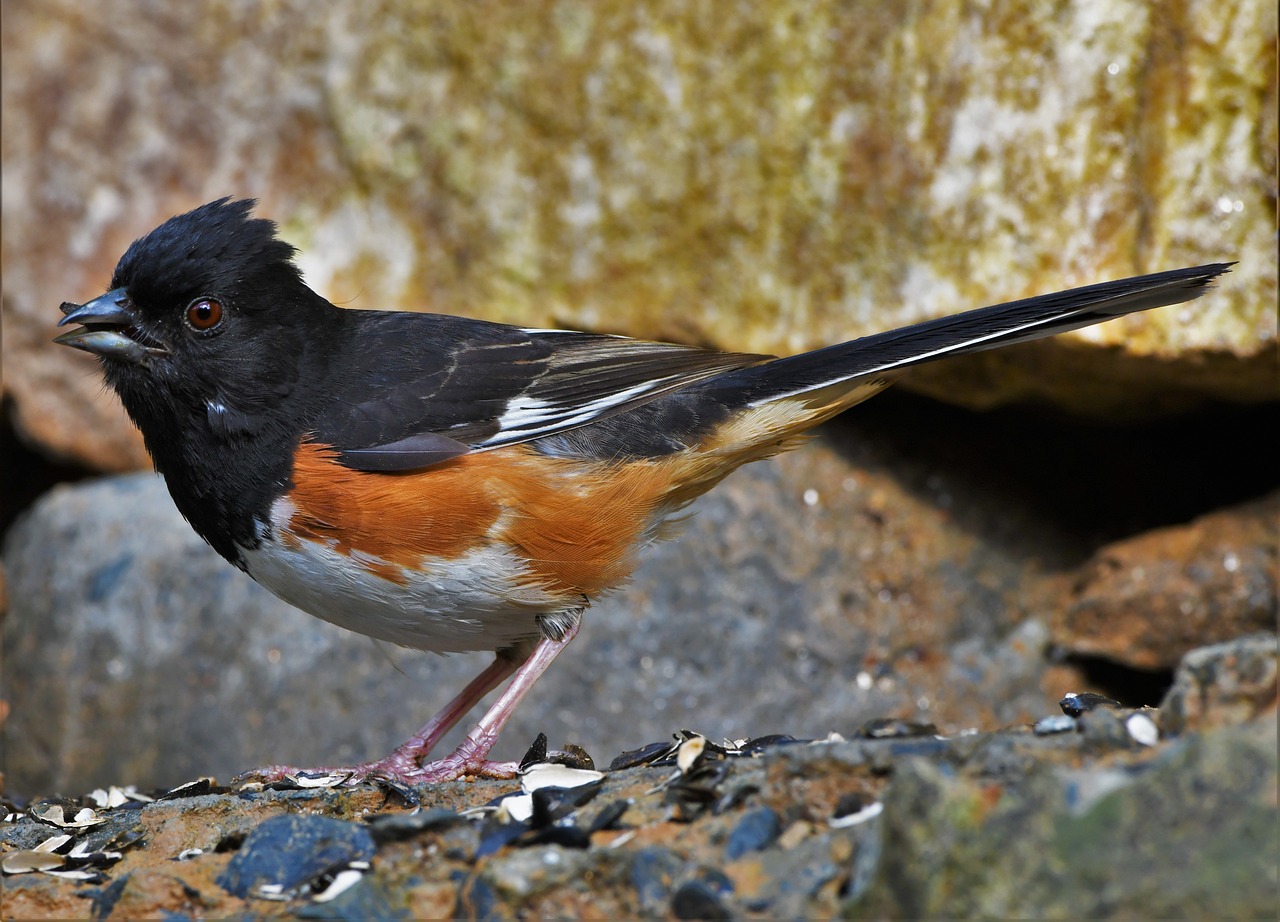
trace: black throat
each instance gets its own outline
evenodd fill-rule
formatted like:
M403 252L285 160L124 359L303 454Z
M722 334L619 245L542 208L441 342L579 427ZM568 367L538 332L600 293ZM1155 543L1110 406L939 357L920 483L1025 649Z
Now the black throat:
M341 311L329 305L330 312L319 313L299 341L277 351L269 374L248 374L225 394L209 395L186 390L180 380L154 381L109 361L104 362L106 380L117 391L128 414L141 431L155 467L162 474L177 508L202 538L235 566L245 568L240 549L257 547L269 532L271 504L290 489L295 452L328 402L323 385L341 344Z

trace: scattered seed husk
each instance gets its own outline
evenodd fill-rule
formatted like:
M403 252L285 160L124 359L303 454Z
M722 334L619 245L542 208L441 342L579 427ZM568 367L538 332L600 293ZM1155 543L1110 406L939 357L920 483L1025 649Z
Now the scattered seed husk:
M1126 729L1133 740L1144 746L1154 746L1160 739L1159 728L1149 715L1141 711L1129 715L1125 722Z
M1082 714L1102 707L1111 708L1121 708L1121 702L1106 696L1094 693L1078 693L1072 692L1067 694L1059 701L1059 705L1065 714L1071 717L1078 717Z

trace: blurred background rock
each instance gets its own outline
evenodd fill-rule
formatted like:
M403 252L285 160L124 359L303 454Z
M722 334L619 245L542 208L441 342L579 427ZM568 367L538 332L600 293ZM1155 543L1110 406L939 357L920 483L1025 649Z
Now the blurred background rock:
M580 639L516 718L500 754L517 755L537 730L587 746L601 760L685 725L713 735L852 733L865 718L894 715L987 729L1047 714L1064 691L1105 690L1132 704L1157 704L1187 649L1276 625L1276 463L1277 12L1273 2L922 4L835 3L372 3L7 0L3 3L3 444L5 773L15 791L171 781L265 764L374 756L413 731L483 660L391 653L284 607L222 563L183 524L153 476L96 479L148 468L141 443L88 357L51 345L58 303L100 294L127 243L171 215L220 196L254 196L296 247L309 283L345 307L428 310L784 354L975 306L1131 274L1225 259L1241 262L1204 300L1043 342L922 370L894 391L828 426L810 448L741 472L700 503L683 539L655 551L630 589L597 604Z

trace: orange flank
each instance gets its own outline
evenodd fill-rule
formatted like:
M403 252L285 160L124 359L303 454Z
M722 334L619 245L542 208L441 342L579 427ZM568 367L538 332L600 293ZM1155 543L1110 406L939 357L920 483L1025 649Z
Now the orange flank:
M527 562L527 578L545 592L575 596L596 594L623 581L635 566L635 554L668 511L660 507L672 480L671 460L585 465L581 461L544 456L523 445L474 453L419 471L399 473L360 472L341 466L331 448L305 442L296 454L290 500L296 510L288 526L293 538L328 543L345 556L355 555L367 569L384 577L399 576L399 568L430 569L430 559L454 560L483 547L506 546Z
M354 551L398 566L413 566L426 557L454 559L483 542L500 512L496 502L476 485L483 475L462 464L447 464L424 471L401 474L369 473L349 469L338 463L335 451L321 444L304 441L295 454L289 498L296 510L288 526L294 537L319 542L332 542L336 550L348 556Z

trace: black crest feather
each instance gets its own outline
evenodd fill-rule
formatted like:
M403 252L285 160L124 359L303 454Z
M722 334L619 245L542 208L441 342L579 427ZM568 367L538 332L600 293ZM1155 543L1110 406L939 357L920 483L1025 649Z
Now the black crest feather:
M199 294L198 288L230 287L233 282L239 286L265 274L275 281L300 281L300 275L292 260L296 249L277 237L275 222L250 216L257 200L224 197L172 218L132 243L117 265L110 287L127 287L136 300L145 303L167 302Z

